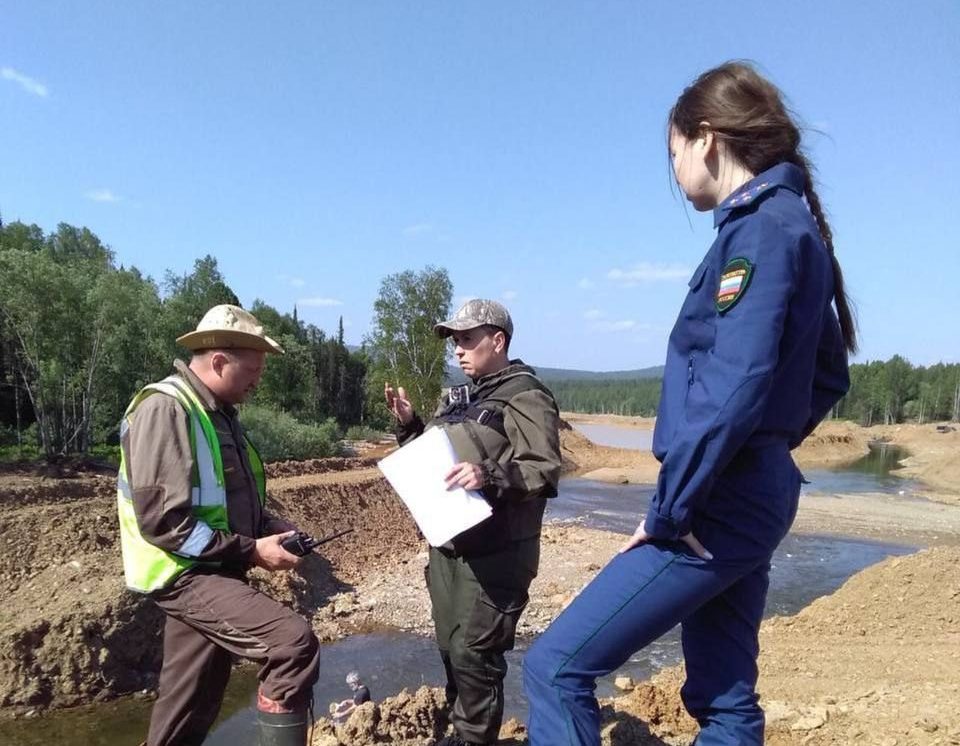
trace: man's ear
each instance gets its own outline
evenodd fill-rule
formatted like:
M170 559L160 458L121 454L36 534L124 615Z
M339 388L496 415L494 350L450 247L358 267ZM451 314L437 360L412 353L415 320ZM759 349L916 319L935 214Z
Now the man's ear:
M495 351L498 353L505 352L507 343L506 334L501 329L494 333Z
M227 356L221 352L214 352L211 357L210 364L211 369L218 377L222 376L222 371L228 360Z

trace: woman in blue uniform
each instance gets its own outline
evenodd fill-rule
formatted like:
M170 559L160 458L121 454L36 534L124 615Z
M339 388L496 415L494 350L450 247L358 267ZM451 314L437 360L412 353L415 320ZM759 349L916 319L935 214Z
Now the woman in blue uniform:
M677 184L698 211L712 210L717 237L691 279L688 293L670 337L653 449L661 465L656 491L645 519L622 549L528 651L524 663L524 686L530 702L529 731L532 745L600 744L595 679L618 668L635 652L680 623L687 678L681 693L685 706L701 727L696 744L763 744L764 718L756 696L758 631L765 603L771 555L794 520L802 478L789 455L848 390L847 353L856 347L855 324L847 302L830 230L813 185L810 165L800 148L800 133L776 88L747 64L728 63L704 73L681 94L668 117L669 149Z

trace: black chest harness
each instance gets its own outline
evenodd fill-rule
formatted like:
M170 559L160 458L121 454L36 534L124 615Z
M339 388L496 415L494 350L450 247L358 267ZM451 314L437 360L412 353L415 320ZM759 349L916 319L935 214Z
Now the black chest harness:
M494 382L493 386L488 385L472 386L466 384L450 388L445 407L434 418L450 424L472 421L494 430L503 437L507 438L504 421L504 410L515 395L530 390L549 391L534 374L526 371L521 371Z

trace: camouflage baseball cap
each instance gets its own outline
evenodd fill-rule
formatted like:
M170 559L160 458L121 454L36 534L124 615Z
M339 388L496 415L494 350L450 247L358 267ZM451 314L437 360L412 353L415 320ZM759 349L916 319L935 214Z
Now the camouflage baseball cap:
M490 325L502 329L508 337L513 337L513 322L507 309L499 302L486 299L472 299L464 304L451 319L435 325L434 330L439 337L447 337L454 332L476 328L481 326Z

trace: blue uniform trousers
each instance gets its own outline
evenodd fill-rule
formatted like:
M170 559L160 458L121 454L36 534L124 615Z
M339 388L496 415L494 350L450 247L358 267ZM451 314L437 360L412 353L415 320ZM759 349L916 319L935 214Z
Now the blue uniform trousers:
M530 703L529 732L531 746L599 745L599 708L594 694L596 678L618 669L633 654L681 622L687 680L682 691L683 703L702 728L696 743L702 746L763 744L764 719L754 691L757 679L758 633L766 598L770 558L795 516L801 478L784 447L773 453L751 454L716 482L710 501L710 513L696 515L692 531L713 554L714 560L701 560L679 541L650 541L614 558L532 646L524 658L524 687Z

